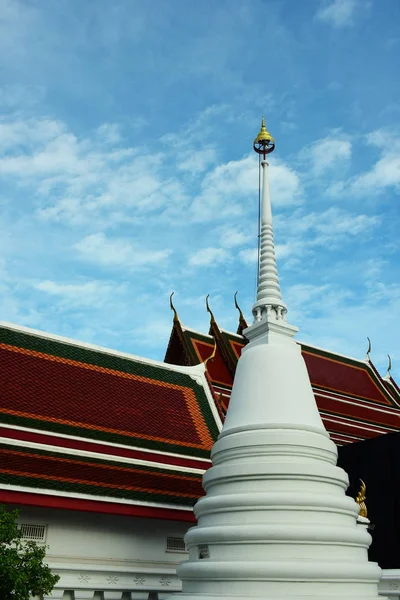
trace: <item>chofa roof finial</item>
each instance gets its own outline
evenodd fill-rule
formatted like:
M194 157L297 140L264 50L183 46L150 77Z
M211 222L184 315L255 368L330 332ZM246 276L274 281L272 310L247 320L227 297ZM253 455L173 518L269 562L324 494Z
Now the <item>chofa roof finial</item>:
M387 358L388 356L388 364L387 371L383 379L390 381L391 380L391 376L392 362L391 357L388 353Z
M210 294L207 294L206 299L206 308L208 313L210 314L211 318L211 323L215 323L215 318L209 304L209 302L208 300L210 296Z
M173 304L172 298L175 292L172 292L170 295L170 307L174 314L174 318L173 319L174 323L177 322L179 322L179 319L178 314Z
M370 361L370 355L372 348L372 346L371 341L369 337L367 337L368 343L368 347L365 358L366 361Z
M235 306L239 313L239 325L237 330L238 331L236 332L241 334L243 330L247 328L248 326L247 322L239 305L238 304L237 299L238 291L236 291L234 295L234 302Z

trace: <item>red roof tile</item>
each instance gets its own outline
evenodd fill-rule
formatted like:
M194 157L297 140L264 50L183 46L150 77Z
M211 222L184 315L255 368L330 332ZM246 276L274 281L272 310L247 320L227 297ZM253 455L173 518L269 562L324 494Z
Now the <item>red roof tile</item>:
M98 459L58 453L30 448L22 448L12 445L0 444L0 481L6 484L43 490L55 490L66 492L132 500L158 502L164 504L184 505L192 506L202 493L201 474Z
M81 347L4 327L0 327L0 386L2 391L0 401L0 421L40 429L95 439L199 456L207 458L218 432L218 427L211 409L206 380L200 385L190 374L159 365Z
M321 415L329 432L337 443L347 443L400 428L400 396L399 389L394 382L385 382L371 363L352 359L302 344L302 353L306 363ZM214 320L211 329L217 342L218 349L215 361L208 362L207 367L219 409L225 414L229 403L229 396L233 381L234 371L229 373L231 365L235 366L245 344L245 338L219 329ZM186 360L191 364L195 364L196 357L190 349L199 345L199 340L212 347L212 338L187 330L184 343L186 350ZM388 410L379 412L375 409L380 406L386 406ZM328 399L321 395L321 391L326 392ZM328 415L335 415L337 420L332 420ZM345 422L345 418L350 419L351 423ZM221 364L225 357L226 365Z

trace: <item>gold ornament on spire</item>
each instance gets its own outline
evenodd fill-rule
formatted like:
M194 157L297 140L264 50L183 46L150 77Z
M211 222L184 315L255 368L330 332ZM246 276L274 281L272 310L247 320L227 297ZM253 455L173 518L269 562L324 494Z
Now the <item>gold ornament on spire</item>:
M267 130L265 124L264 117L262 117L261 128L259 133L254 140L253 145L255 152L259 154L263 154L265 160L266 154L272 153L275 148L275 141L271 134Z
M356 502L359 506L360 507L359 514L362 518L363 517L367 518L367 508L365 503L366 497L366 485L362 479L360 479L361 484L360 489L358 493L356 498Z

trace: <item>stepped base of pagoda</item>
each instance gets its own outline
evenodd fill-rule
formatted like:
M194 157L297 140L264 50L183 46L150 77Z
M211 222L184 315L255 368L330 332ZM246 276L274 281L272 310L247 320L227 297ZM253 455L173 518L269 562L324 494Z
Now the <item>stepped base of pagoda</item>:
M262 429L223 434L215 445L212 453L213 467L204 474L203 484L206 494L195 506L198 525L190 529L186 536L190 559L179 566L177 573L184 584L180 600L259 598L269 599L298 598L361 599L378 598L377 585L382 572L377 564L369 562L367 552L371 538L364 524L357 523L359 508L353 499L345 495L348 484L347 474L336 466L337 448L322 429L320 433L306 428L290 429L271 424Z

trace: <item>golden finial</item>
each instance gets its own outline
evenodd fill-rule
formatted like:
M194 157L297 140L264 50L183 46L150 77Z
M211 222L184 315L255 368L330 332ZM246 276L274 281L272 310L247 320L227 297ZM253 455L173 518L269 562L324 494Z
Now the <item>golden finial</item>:
M254 140L253 145L254 150L259 154L263 154L265 160L265 156L273 151L275 147L275 143L274 139L270 133L266 130L265 124L264 117L262 117L261 128L259 133Z
M174 314L174 318L173 319L174 323L177 322L179 322L179 318L176 310L173 304L172 299L173 296L175 292L172 292L170 295L170 307Z
M358 493L356 498L356 502L359 506L359 516L367 518L367 508L365 503L366 497L366 485L362 479L360 479L361 484L360 489Z
M215 318L211 309L210 310L209 302L208 300L210 295L208 294L206 297L206 307L207 311L211 316L211 323L215 323Z
M216 341L214 339L214 347L212 352L211 355L204 360L204 364L206 367L209 361L214 359L215 355L216 355L217 345Z

